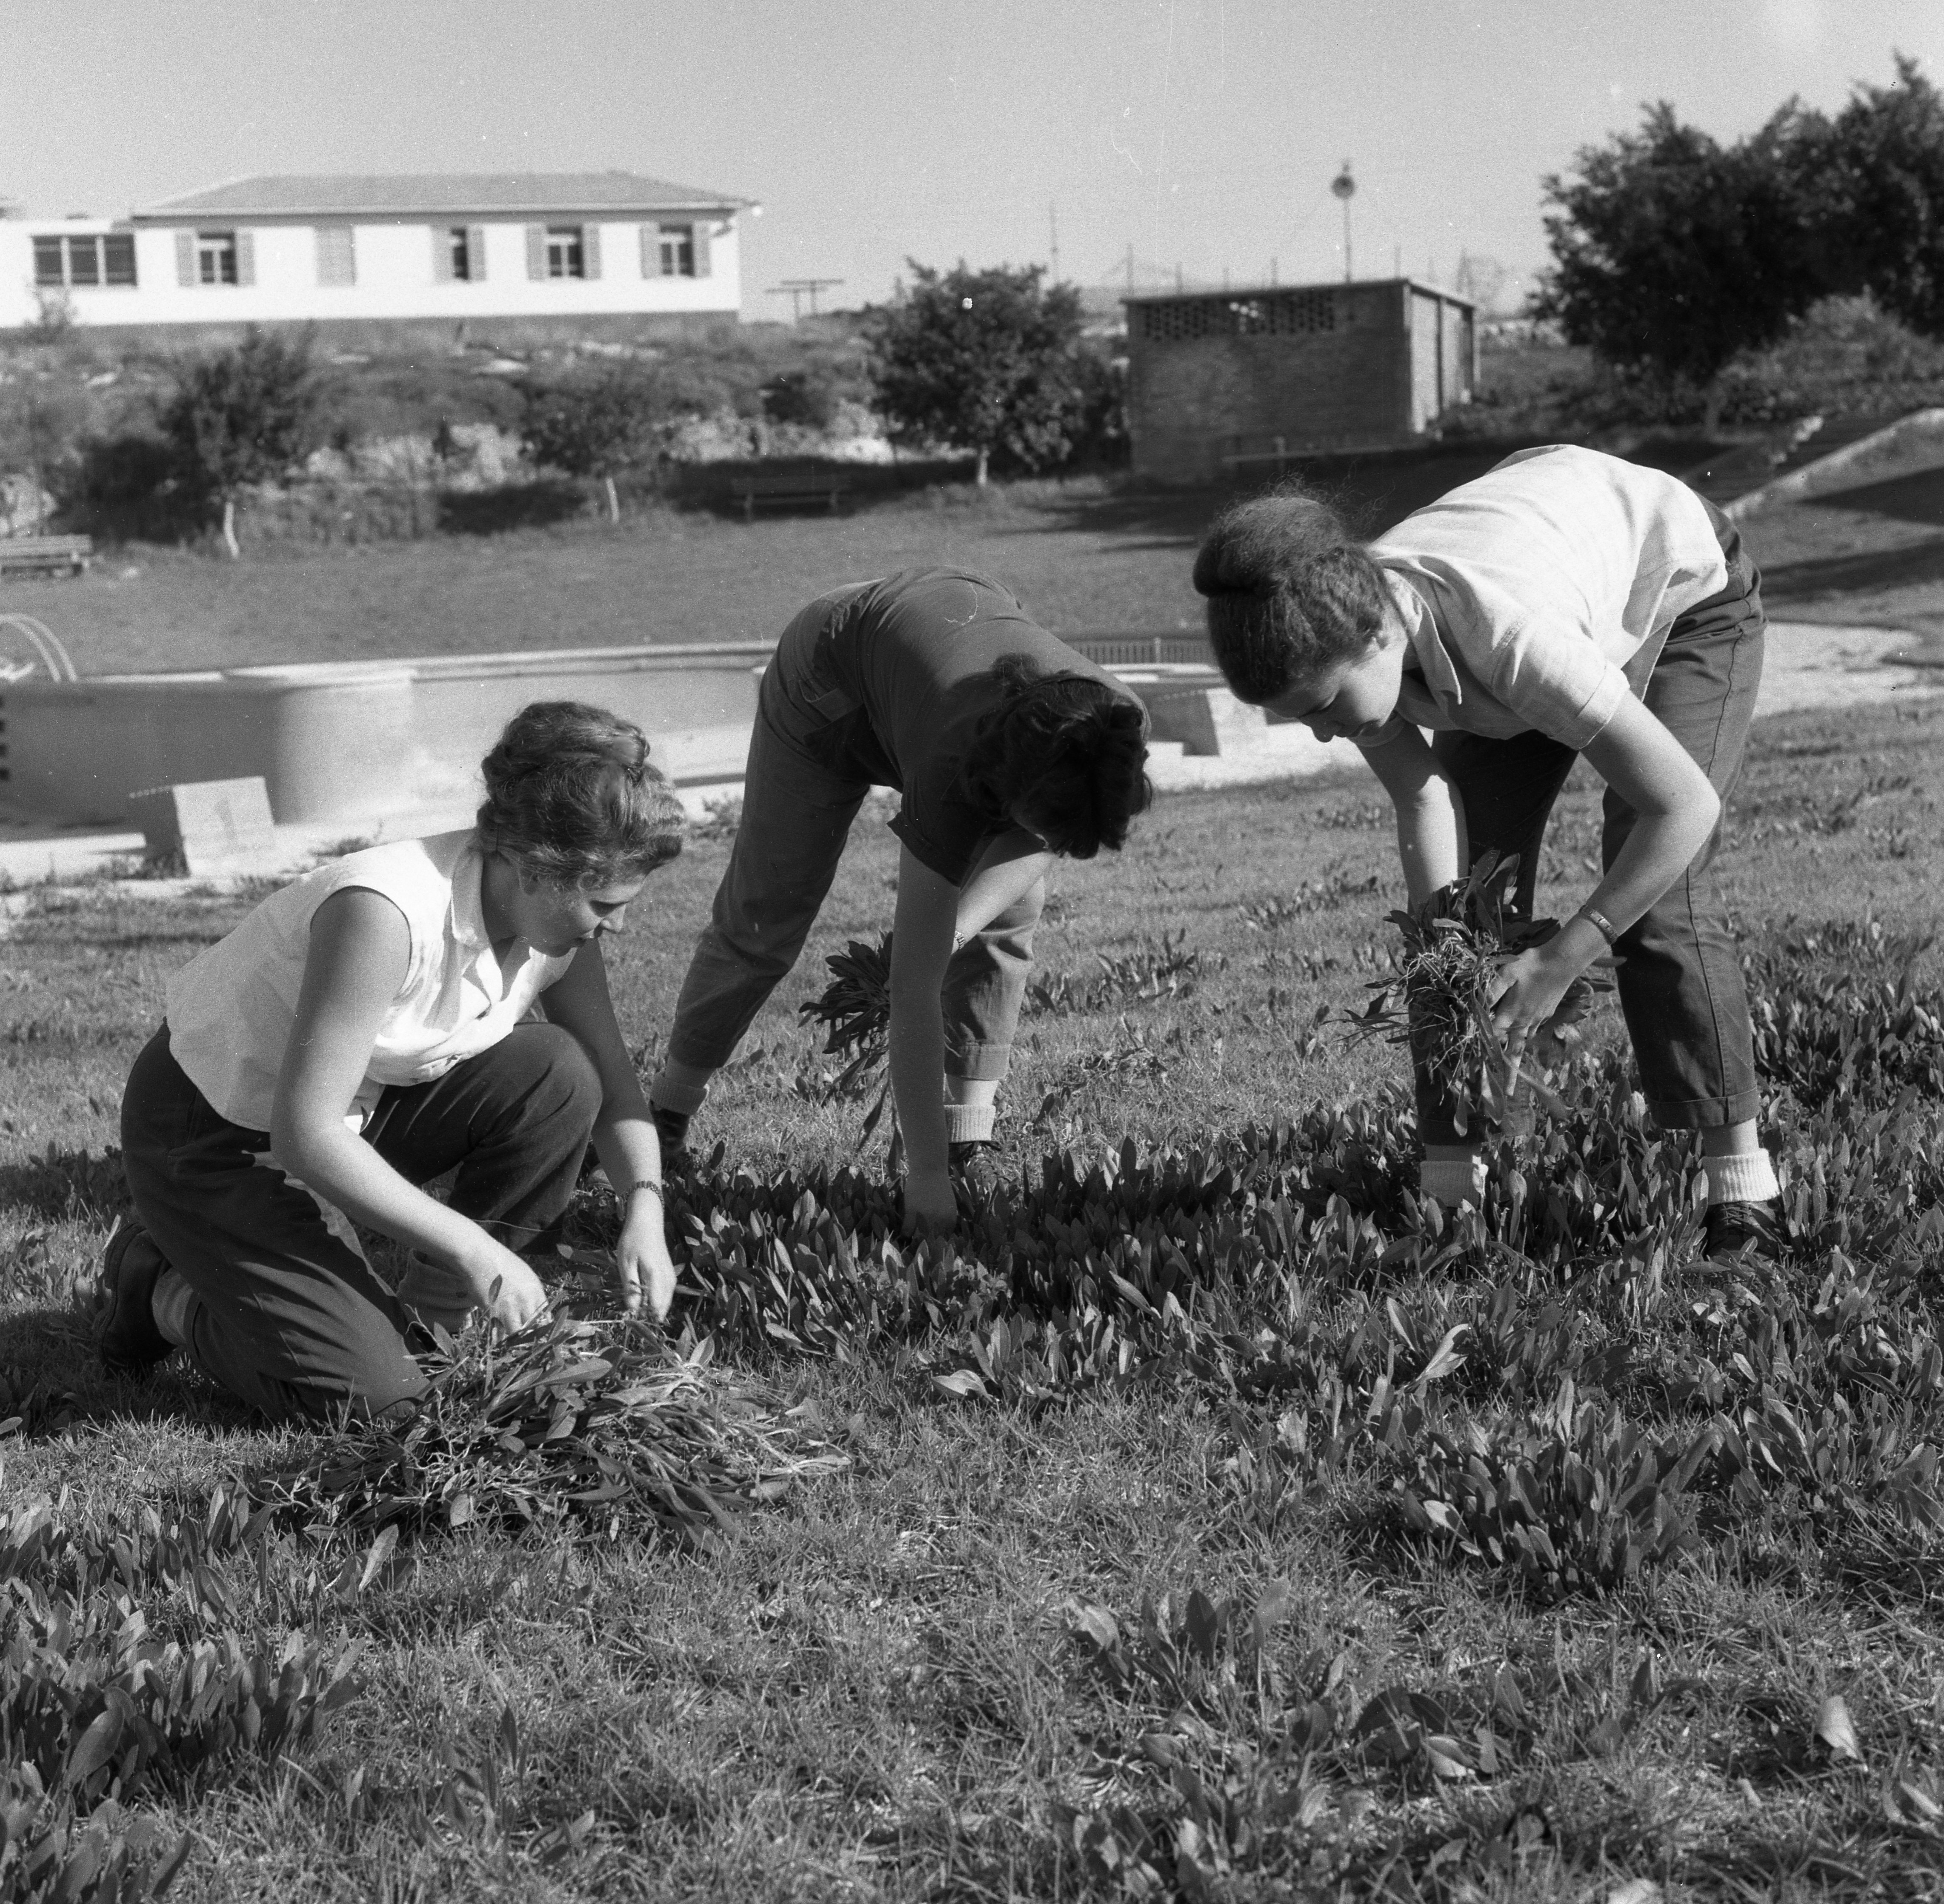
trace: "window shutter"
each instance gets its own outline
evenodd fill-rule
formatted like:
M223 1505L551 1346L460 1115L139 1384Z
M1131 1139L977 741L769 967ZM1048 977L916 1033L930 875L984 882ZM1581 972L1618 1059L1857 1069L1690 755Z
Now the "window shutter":
M175 234L176 265L178 284L180 287L190 288L196 284L196 261L195 239L192 231L179 229Z
M540 226L528 226L525 230L528 276L533 280L543 280L546 275L546 229Z
M710 241L713 227L712 220L697 222L693 227L693 257L694 276L699 279L711 276Z
M237 282L239 286L251 286L256 283L254 231L248 229L239 229L235 234L237 266Z
M598 224L590 223L583 226L581 233L584 277L589 279L598 279L601 274L601 227Z
M652 223L638 226L640 266L641 276L645 280L659 276L659 226Z
M486 231L483 226L468 227L466 235L468 272L470 282L483 282L487 277L486 248Z
M436 226L429 230L432 248L432 275L435 282L451 282L454 278L451 230L447 227Z
M324 286L338 287L353 285L356 282L354 230L350 226L319 226L315 230L318 283Z

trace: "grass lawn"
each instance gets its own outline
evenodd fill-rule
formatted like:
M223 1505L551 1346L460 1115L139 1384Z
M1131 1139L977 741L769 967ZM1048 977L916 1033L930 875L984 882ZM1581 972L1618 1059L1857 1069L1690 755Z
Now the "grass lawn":
M210 554L139 546L109 552L84 578L0 584L0 606L37 615L67 643L82 673L666 641L767 639L820 590L918 563L958 562L998 576L1055 631L1201 626L1189 572L1195 541L1224 498L1214 491L1161 491L1094 479L930 491L860 504L844 517L766 516L752 525L702 510L653 510L614 528L589 520L501 535L326 547L284 544L252 547L239 564ZM1903 626L1944 637L1944 473L1933 473L1756 516L1746 528L1777 615ZM1375 525L1387 522L1490 466L1501 451L1470 445L1428 454L1316 465L1312 474Z
M862 1107L820 1101L825 1070L793 1007L820 986L823 954L887 923L895 852L881 813L864 820L816 938L697 1127L727 1159L691 1195L682 1328L718 1327L712 1382L742 1380L849 1459L689 1551L627 1505L520 1533L482 1514L365 1557L368 1536L285 1520L226 1548L212 1491L300 1463L329 1475L349 1445L332 1435L262 1430L180 1369L140 1384L105 1379L87 1341L91 1264L119 1205L115 1105L169 971L235 923L242 901L49 894L0 943L0 1742L93 1804L109 1779L75 1735L103 1705L118 1646L237 1643L313 1691L355 1640L355 1690L302 1742L237 1737L170 1757L97 1829L192 1834L174 1896L198 1899L1367 1897L1579 1900L1649 1877L1671 1898L1933 1898L1944 1884L1944 1577L1939 1573L1940 1115L1935 956L1901 1005L1866 931L1776 956L1761 987L1770 1116L1798 1232L1788 1268L1736 1292L1694 1272L1686 1154L1630 1123L1610 1006L1598 1023L1572 1126L1502 1160L1484 1222L1431 1235L1398 1164L1397 1055L1321 1024L1367 995L1397 888L1387 821L1364 783L1169 798L1121 856L1063 871L1007 1107L1036 1200L909 1260L823 1212L875 1209L870 1182L823 1175L849 1156ZM1927 932L1944 868L1939 714L1925 706L1765 722L1736 807L1726 883L1752 951L1830 920ZM614 960L623 1021L651 1063L726 846L702 840L656 881ZM1598 837L1595 791L1576 780L1556 820L1543 904L1570 905ZM64 1558L17 1516L45 1495L75 1542ZM17 1770L0 1804L34 1810Z

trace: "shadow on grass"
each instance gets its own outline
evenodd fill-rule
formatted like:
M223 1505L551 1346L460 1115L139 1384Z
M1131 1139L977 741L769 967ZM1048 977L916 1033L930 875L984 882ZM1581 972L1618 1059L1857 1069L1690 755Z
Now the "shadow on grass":
M555 481L541 481L474 492L441 491L438 498L437 526L441 531L487 538L518 529L551 526L585 514L589 503L586 494L574 485Z
M1944 467L1922 470L1808 499L1804 506L1819 510L1859 513L1908 522L1933 528L1944 525Z
M131 1206L118 1148L110 1147L98 1154L85 1149L63 1149L51 1145L44 1155L0 1166L0 1208L10 1207L49 1222L75 1218L107 1222Z
M1792 600L1944 582L1944 535L1936 539L1894 549L1847 553L1770 565L1762 572L1764 602L1774 608Z
M0 1450L91 1427L136 1420L177 1424L208 1432L262 1425L251 1410L201 1378L180 1355L140 1376L107 1372L96 1356L91 1316L84 1307L43 1305L11 1311L5 1317L7 1360L0 1363Z

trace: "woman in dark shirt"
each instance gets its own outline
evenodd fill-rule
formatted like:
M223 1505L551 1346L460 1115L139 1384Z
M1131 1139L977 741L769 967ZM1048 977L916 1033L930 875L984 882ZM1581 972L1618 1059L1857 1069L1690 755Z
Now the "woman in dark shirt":
M1121 847L1132 818L1148 805L1145 713L1138 698L1029 620L1012 595L988 579L955 571L926 568L845 589L813 602L786 628L762 681L736 844L682 988L666 1060L650 1091L665 1148L678 1148L709 1084L798 954L832 881L851 821L872 784L897 787L903 799L891 826L901 843L891 971L890 1074L908 1154L907 1220L949 1224L956 1212L950 1174L991 1144L996 1090L1007 1069L1051 859Z

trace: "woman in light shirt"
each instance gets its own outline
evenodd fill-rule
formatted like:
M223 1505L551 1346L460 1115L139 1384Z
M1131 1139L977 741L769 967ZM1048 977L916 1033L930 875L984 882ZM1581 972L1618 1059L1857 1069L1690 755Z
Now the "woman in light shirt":
M1194 568L1220 666L1239 698L1359 746L1395 803L1405 881L1413 905L1457 877L1488 848L1519 855L1515 909L1530 916L1545 824L1561 787L1581 753L1606 783L1601 879L1553 940L1506 962L1493 1021L1515 1054L1554 1018L1570 984L1599 956L1618 951L1619 994L1650 1108L1663 1128L1697 1130L1709 1177L1708 1251L1715 1259L1779 1248L1776 1178L1756 1132L1758 1095L1749 1015L1737 953L1711 872L1724 803L1739 773L1761 670L1764 626L1758 574L1731 522L1675 479L1588 449L1558 445L1519 452L1364 544L1314 497L1287 489L1237 505L1217 522ZM1478 1151L1456 1130L1448 1105L1420 1072L1418 1095L1425 1191L1450 1206L1483 1194Z
M601 948L652 871L680 852L683 815L633 725L580 703L543 703L523 709L483 763L488 796L472 829L369 849L321 867L272 895L169 982L166 1022L134 1063L122 1109L125 1163L136 1210L107 1246L100 1291L101 1354L111 1369L140 1373L180 1348L213 1380L274 1419L317 1419L342 1406L375 1415L414 1403L426 1383L408 1343L408 1311L455 1326L477 1310L514 1329L543 1314L548 1297L528 1258L544 1254L573 1193L590 1138L625 1210L617 1259L625 1305L666 1312L675 1280L664 1237L658 1138L611 1004ZM367 1263L345 1217L408 1246L411 1268L395 1293ZM444 1201L420 1186L456 1171Z

